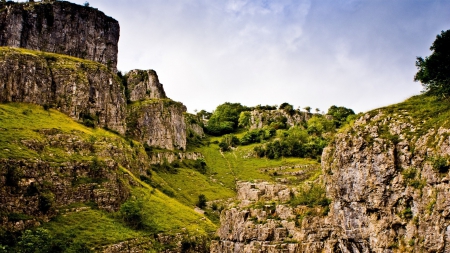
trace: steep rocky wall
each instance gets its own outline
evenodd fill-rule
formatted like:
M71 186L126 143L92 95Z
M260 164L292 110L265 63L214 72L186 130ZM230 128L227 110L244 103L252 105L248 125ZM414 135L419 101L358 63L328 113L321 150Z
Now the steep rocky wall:
M118 44L120 29L118 22L112 18L107 16L102 12L92 8L78 5L64 1L60 1L28 3L18 3L12 2L0 3L0 46L6 46L26 48L34 50L63 54L94 61L107 65L115 71L117 63Z
M270 125L271 122L278 122L285 121L288 128L296 125L303 124L313 115L305 112L295 112L291 114L283 110L253 110L251 112L250 125L250 129L258 129L264 127L262 126Z
M167 99L155 99L132 103L128 106L127 129L127 134L137 140L150 146L154 146L171 150L177 149L182 150L186 150L186 125L184 117L184 112L186 111L186 107L180 103Z
M443 171L437 171L432 162L438 159L444 159L447 163L450 152L450 129L437 125L430 129L422 125L428 120L416 120L405 110L390 115L381 110L364 115L346 131L339 134L334 142L324 151L322 163L326 178L328 195L334 200L331 205L330 217L339 237L346 241L338 246L353 253L355 248L362 252L450 252L450 190L448 165L443 164Z
M9 214L0 220L0 225L10 231L19 231L36 225L39 219L46 221L57 214L57 209L74 203L93 201L101 209L112 211L117 210L122 202L129 196L129 191L119 180L119 174L114 172L117 170L117 163L103 164L94 170L92 162L68 162L60 164L40 161L14 160L0 160L0 196L0 212ZM14 221L14 214L28 215L29 219ZM88 179L89 183L83 182Z
M221 225L217 233L220 240L211 242L211 253L233 252L238 253L266 252L275 253L322 252L338 252L335 247L337 241L329 218L322 215L324 209L320 207L312 208L301 206L293 207L287 203L291 198L291 193L297 190L281 184L273 184L266 182L236 182L238 204L224 210L219 217Z
M162 84L159 81L157 74L154 70L130 70L125 76L127 84L127 88L129 93L128 96L131 102L148 99L162 99L167 98Z
M2 47L0 51L0 102L23 102L49 106L53 107L78 120L85 118L89 118L101 127L109 128L123 134L125 133L126 103L122 85L115 74L103 65L93 62L66 56L22 49L17 49Z

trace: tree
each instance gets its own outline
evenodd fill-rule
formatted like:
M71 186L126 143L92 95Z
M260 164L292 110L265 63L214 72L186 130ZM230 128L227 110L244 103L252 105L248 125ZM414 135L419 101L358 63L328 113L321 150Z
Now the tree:
M436 36L436 39L430 48L432 54L424 59L421 57L417 57L416 66L419 69L414 78L415 81L420 81L424 88L424 92L441 97L446 98L450 97L450 30L440 32L442 33Z
M331 115L333 118L334 123L337 128L338 128L346 122L348 116L353 115L355 115L354 111L351 109L344 107L332 105L328 110L327 115Z

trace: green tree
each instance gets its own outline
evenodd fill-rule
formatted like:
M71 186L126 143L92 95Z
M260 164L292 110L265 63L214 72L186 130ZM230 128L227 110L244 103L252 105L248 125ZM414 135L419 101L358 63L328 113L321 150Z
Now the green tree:
M327 115L331 115L333 118L334 123L337 128L339 127L346 122L348 116L353 115L355 115L354 111L351 109L344 107L340 107L333 105L328 110Z
M249 127L251 119L251 113L248 111L243 111L242 113L241 111L238 121L238 126L241 127Z
M445 98L450 97L450 30L444 31L438 34L430 49L433 53L424 59L421 57L417 57L416 66L419 69L414 78L415 81L420 81L424 87L424 91L429 94Z
M241 112L250 110L250 108L243 106L239 103L231 103L227 102L218 106L209 119L206 128L206 133L217 136L233 132L237 128L239 121L239 117Z

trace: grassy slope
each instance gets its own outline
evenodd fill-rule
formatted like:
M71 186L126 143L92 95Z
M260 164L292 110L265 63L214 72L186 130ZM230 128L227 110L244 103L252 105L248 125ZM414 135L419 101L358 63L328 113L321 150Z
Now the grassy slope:
M75 153L71 155L61 149L45 147L42 152L37 152L26 147L22 142L28 140L39 140L46 137L38 131L44 129L56 129L63 133L70 133L80 139L94 141L100 138L106 138L107 142L123 145L130 145L128 141L117 135L102 129L94 129L86 127L74 121L67 116L55 110L46 111L41 106L16 103L0 104L0 158L23 159L40 159L55 162L86 160L91 160L92 157ZM142 201L144 205L144 223L150 223L156 231L171 234L184 231L198 235L203 235L214 232L217 227L208 220L201 219L204 217L176 200L165 195L142 182L133 176L140 186L131 187L132 197ZM112 214L99 210L89 208L80 212L71 212L60 216L45 225L53 234L76 234L75 241L81 241L92 247L117 242L149 234L144 231L136 231L126 227L117 214ZM161 178L154 174L154 181L164 182ZM132 173L127 170L122 173Z

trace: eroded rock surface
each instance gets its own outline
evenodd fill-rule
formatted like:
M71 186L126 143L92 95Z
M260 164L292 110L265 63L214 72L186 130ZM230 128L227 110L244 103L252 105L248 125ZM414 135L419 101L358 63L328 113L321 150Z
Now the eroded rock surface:
M89 119L94 124L125 134L126 103L122 85L116 74L108 69L103 65L90 61L86 61L66 56L12 48L0 48L0 102L21 102L37 104L55 108L77 120Z
M25 48L34 50L50 52L68 55L98 62L108 66L115 71L117 63L118 43L120 30L119 23L114 19L105 15L104 13L96 9L71 3L64 1L53 1L30 3L16 3L12 1L0 4L0 46L5 46Z

